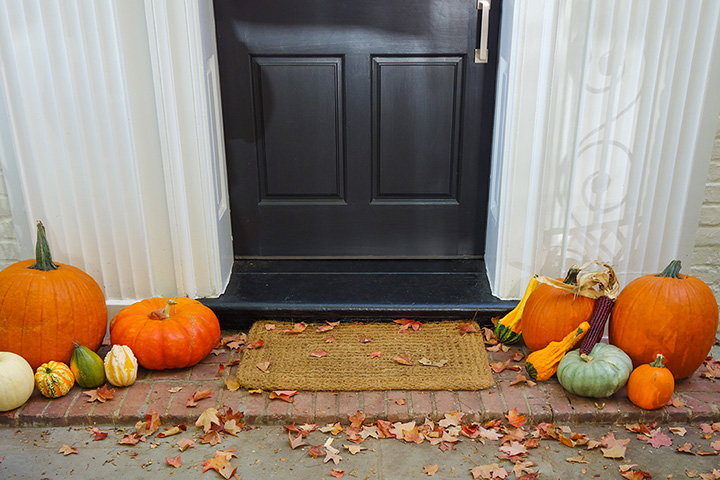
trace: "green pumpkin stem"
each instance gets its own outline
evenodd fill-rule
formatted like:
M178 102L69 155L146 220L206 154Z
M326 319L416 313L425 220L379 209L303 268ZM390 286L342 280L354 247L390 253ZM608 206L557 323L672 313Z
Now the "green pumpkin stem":
M55 270L59 268L59 265L53 263L49 246L47 240L44 226L41 221L37 221L37 230L36 253L36 263L28 268L46 271Z
M680 275L681 265L681 260L673 260L662 272L656 275L658 277L663 277L681 279Z
M664 357L662 354L657 354L656 359L648 365L652 366L650 367L661 368L665 368L664 361L663 363Z
M578 273L579 275L580 269L576 266L572 266L568 271L567 275L563 281L563 283L570 285L578 285L577 279Z

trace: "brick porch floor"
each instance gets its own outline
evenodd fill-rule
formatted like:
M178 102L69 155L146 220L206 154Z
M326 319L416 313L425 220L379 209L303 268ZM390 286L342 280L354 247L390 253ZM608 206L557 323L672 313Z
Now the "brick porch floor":
M137 382L130 387L117 389L112 399L105 403L88 403L82 389L76 385L67 396L52 400L44 398L36 391L25 405L13 411L0 414L0 426L133 425L146 414L158 412L164 424L193 423L204 409L211 407L231 407L236 411L244 411L247 424L332 423L338 421L347 423L348 416L360 409L369 420L381 418L391 422L442 418L445 413L463 411L467 420L480 421L500 418L514 408L534 422L589 423L646 422L655 421L678 424L720 421L720 411L716 403L720 396L720 381L700 377L701 369L689 378L676 383L676 395L686 406L669 406L653 411L645 411L628 402L624 388L612 397L595 401L569 394L553 379L530 386L524 384L510 385L519 372L508 370L494 375L495 386L481 391L433 391L298 392L292 403L269 399L268 392L253 395L243 389L233 392L227 390L217 368L231 359L227 349L220 356L212 354L193 368L167 371L148 371L141 368ZM186 408L187 398L196 391L213 389L213 397L199 401L196 408ZM491 362L505 362L517 351L527 352L526 348L516 346L505 352L488 352ZM178 392L171 392L172 387L183 387ZM515 365L524 365L524 360L518 363L510 361Z

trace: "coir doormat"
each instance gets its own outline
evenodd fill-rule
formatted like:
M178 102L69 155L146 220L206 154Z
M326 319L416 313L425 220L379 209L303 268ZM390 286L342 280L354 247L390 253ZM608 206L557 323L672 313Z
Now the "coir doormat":
M241 386L249 389L326 391L399 390L479 390L493 385L482 333L461 333L459 327L463 322L453 321L425 322L416 330L409 328L402 332L399 323L341 323L328 331L329 325L317 332L321 324L310 324L300 333L282 332L293 329L294 324L284 322L260 321L254 324L248 335L248 345L265 342L261 348L246 348L237 370L237 379Z

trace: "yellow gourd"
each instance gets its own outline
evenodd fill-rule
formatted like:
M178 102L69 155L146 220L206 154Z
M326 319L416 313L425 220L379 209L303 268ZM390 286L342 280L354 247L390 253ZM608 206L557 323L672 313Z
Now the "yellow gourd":
M533 380L543 381L548 379L557 372L559 363L565 354L573 348L577 342L581 340L590 327L589 322L583 322L578 327L569 333L559 342L554 341L544 348L531 353L527 358L526 363L526 371Z
M530 280L527 286L523 296L516 307L509 312L502 318L498 322L494 332L499 341L507 345L517 343L521 337L521 320L525 305L530 295L539 284L537 277L533 276Z
M136 381L138 370L138 362L130 347L123 345L113 345L111 349L106 355L104 361L105 374L108 381L115 386L122 387L131 385Z

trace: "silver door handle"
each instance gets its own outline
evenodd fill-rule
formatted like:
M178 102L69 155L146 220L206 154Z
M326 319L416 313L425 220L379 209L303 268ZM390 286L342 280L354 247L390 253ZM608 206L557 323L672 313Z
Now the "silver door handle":
M475 63L488 63L488 41L489 19L489 15L491 0L477 0L477 9L482 11L480 32L479 48L475 48Z

